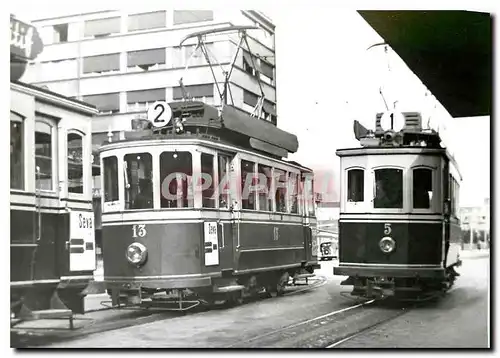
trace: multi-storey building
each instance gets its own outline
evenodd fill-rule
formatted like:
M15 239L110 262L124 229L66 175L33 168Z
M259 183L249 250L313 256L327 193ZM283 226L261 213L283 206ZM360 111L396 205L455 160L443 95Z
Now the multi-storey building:
M265 100L260 118L276 123L276 96L274 26L269 18L257 11L208 11L160 10L145 13L135 13L123 11L105 11L46 19L33 19L33 24L37 26L45 46L43 54L32 64L23 77L25 82L45 87L53 91L88 102L98 107L101 113L93 122L93 145L98 146L110 135L118 136L120 131L132 129L132 120L143 117L148 105L158 100L168 101L181 99L183 95L179 82L182 76L184 86L191 96L211 104L220 105L219 93L215 84L223 84L224 77L220 67L214 66L216 81L200 49L194 53L196 38L179 47L182 39L190 33L232 25L257 26L260 30L248 30L247 35L250 52L240 50L230 79L230 90L236 107L251 113L257 103L260 91L257 75L261 79ZM213 60L217 61L227 70L236 51L239 40L237 33L206 36L205 42ZM189 69L185 71L189 59Z
M469 233L469 239L464 239L464 241L471 245L473 244L473 237L475 236L482 237L485 243L489 243L490 238L489 234L490 228L490 201L488 197L484 202L482 206L468 207L460 207L460 215L462 230Z

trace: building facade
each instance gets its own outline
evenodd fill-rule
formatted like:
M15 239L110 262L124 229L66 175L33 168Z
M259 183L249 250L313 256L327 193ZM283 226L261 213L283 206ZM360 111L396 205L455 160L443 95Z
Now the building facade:
M247 37L253 60L249 52L239 51L230 80L230 91L236 107L251 113L257 103L260 91L257 75L260 79L265 97L261 118L276 123L276 95L274 25L265 15L256 11L207 11L160 10L144 13L134 13L123 11L105 11L54 18L33 20L39 31L45 47L43 54L26 70L23 81L93 104L99 109L100 115L93 121L93 145L98 146L108 137L108 133L118 136L120 131L132 130L132 120L144 118L148 105L158 100L169 101L182 99L183 93L178 82L182 78L186 89L192 97L210 104L221 105L216 83L223 84L224 74L218 65L214 66L215 79L207 62L200 50L194 52L196 39L189 40L181 48L180 43L183 38L195 32L232 25L257 26L259 30L248 30ZM228 69L236 51L239 38L237 33L206 36L205 40L211 60L219 62L222 68Z
M482 206L472 207L460 207L460 213L461 225L464 235L463 239L464 247L469 247L473 248L481 246L482 247L489 247L490 241L490 199L486 198Z

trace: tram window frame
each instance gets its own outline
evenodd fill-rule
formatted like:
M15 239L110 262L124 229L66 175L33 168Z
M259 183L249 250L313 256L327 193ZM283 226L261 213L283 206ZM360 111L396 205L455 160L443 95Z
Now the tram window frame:
M348 203L360 203L365 201L365 197L364 193L365 189L365 168L351 168L347 170L347 175L346 173L347 183L347 199L346 199ZM361 173L361 177L353 178L355 173ZM358 179L361 178L361 180Z
M103 174L103 179L102 177L104 191L102 196L105 203L111 203L119 201L120 199L119 178L118 157L113 155L114 156L110 156L102 158Z
M412 167L412 210L432 210L435 196L435 187L434 183L435 171L433 168L422 166L417 167ZM424 170L427 174L426 175L430 174L430 177L425 178L420 176L420 174L416 175L416 173L424 173ZM429 185L425 185L424 180L430 180L426 183L430 185L431 190L427 190ZM422 200L422 204L427 199L427 205L421 204L420 200ZM420 190L421 194L418 194Z
M272 190L273 174L273 167L267 164L257 163L258 183L259 187L257 195L258 197L258 211L272 212L273 210ZM263 179L263 175L265 177L265 189L260 186L264 184L260 180ZM266 174L265 170L267 170L270 172Z
M11 134L10 139L11 152L10 155L10 189L25 191L24 169L25 139L24 141L25 127L24 117L16 113L11 111L10 116ZM19 135L13 136L13 125L18 127L19 131ZM17 138L19 139L18 143L15 143Z
M216 208L216 197L215 174L215 155L209 153L201 152L200 159L200 168L201 174L199 184L202 197L202 208ZM211 164L205 164L206 166L204 168L204 158L211 158ZM210 181L210 185L207 189L203 187L208 179ZM207 167L210 166L210 172L205 172L204 170L209 168Z
M153 174L153 155L148 152L138 152L136 153L128 153L123 156L123 164L125 184L124 187L124 211L135 210L149 210L154 208L154 197ZM144 177L133 178L132 165L138 162L139 164L144 163ZM141 165L138 166L137 172L141 171ZM147 193L144 196L142 193L143 191Z
M404 175L405 174L403 168L393 167L381 167L373 169L373 208L383 210L403 210L405 202L404 195L405 190ZM396 186L394 182L389 182L386 180L377 178L378 173L382 173L382 171L386 172L389 171L394 172L399 172L399 176L398 180L400 185L397 185L399 188L395 190ZM391 197L387 199L391 202L390 203L380 204L380 199L379 194L381 191L385 193L385 198ZM377 183L381 181L385 181L383 190L379 191L379 186ZM387 195L387 193L391 193L391 195ZM388 190L386 189L391 188Z
M304 187L304 201L306 205L305 212L307 216L311 217L315 216L315 208L314 185L314 178L312 173L304 173L302 178Z
M194 160L195 156L191 150L169 150L162 151L158 157L159 161L160 196L160 209L164 210L179 209L195 208L194 191L194 187L195 183L193 179L194 169ZM172 165L171 168L164 168L165 159L167 155L174 159L169 163L177 162L177 167ZM176 191L174 200L172 189L173 183ZM179 196L179 182L181 183L182 189ZM184 155L190 155L184 159ZM166 174L167 169L170 173ZM165 182L168 177L169 181ZM190 170L186 173L186 169Z
M288 196L288 208L289 208L288 212L292 214L300 214L299 207L299 179L300 173L294 172L288 172L287 177L288 186L287 190ZM296 178L292 181L292 176Z
M450 213L453 217L458 218L458 205L459 189L459 185L456 179L454 178L452 174L449 174L449 187L450 209Z
M57 178L57 147L56 149L57 141L57 127L55 121L37 113L35 119L35 131L34 135L35 139L34 143L35 161L35 169L34 173L35 183L35 190L54 193L56 192L56 187L55 183ZM50 145L49 150L51 156L43 155L47 153L40 154L40 151L37 152L37 145L42 143L37 143L37 133L46 134L36 128L41 129L40 124L49 127ZM40 172L42 175L41 159L50 159L50 173L44 173L47 177L45 183L50 184L50 187L44 188L40 185L44 182L39 182L36 168L40 166Z
M258 177L256 170L257 162L241 159L240 162L240 179L241 201L241 210L257 210L257 192L254 188L256 183L255 182ZM252 167L252 171L244 171L244 163L250 164Z
M275 201L275 211L281 213L288 213L288 171L280 168L275 167L273 172L274 180L274 187L275 193L274 191ZM279 183L282 185L278 186L278 184ZM281 179L284 178L284 181Z
M219 209L226 209L228 210L231 206L230 183L231 183L230 170L230 164L232 160L231 156L219 153L217 155L218 185L217 184L218 191L218 205ZM221 158L224 158L224 167L225 173L222 173L221 166L222 163ZM224 183L222 182L224 179Z
M85 156L86 148L85 139L86 137L84 133L75 129L67 130L66 140L67 158L66 164L67 164L66 176L68 195L84 195L86 191L85 188L87 184L85 175L86 171L83 159ZM81 185L81 191L72 191L70 187L70 141L70 136L78 136L80 141L80 146L76 151L80 150L81 159L80 163L76 163L81 169L81 177L78 179Z

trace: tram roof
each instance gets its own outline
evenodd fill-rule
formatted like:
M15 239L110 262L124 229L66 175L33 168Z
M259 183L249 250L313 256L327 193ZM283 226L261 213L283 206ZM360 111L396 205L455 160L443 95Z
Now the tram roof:
M453 117L466 117L490 115L491 108L492 66L492 56L491 17L489 13L466 11L358 11L368 23L402 59L443 105Z

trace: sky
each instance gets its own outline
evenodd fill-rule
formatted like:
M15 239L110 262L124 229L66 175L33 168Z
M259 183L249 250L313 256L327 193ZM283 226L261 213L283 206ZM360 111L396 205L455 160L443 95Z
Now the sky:
M299 151L289 157L317 171L320 190L326 191L330 200L338 201L338 183L339 161L335 154L335 149L358 146L352 131L354 118L369 128L374 128L376 113L386 110L379 90L380 86L390 106L397 100L397 110L423 111L423 117L439 123L447 123L448 143L458 161L463 177L461 185L460 206L480 205L485 197L489 197L490 128L489 117L453 119L397 55L391 50L386 54L383 47L367 48L384 40L353 9L324 6L290 7L285 10L281 7L269 8L264 7L263 11L272 18L276 26L276 66L278 126L297 135L299 140ZM99 9L94 2L89 6L72 4L71 8L46 6L35 9L15 3L11 11L21 19L29 20L35 17L47 17Z

